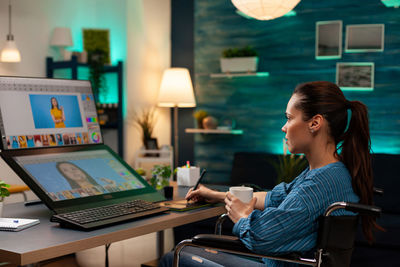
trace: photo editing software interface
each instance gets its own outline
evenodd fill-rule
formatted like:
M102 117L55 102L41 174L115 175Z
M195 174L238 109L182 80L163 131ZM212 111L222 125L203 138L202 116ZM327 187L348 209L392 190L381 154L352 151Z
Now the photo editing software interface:
M135 189L140 189L146 186L114 157L111 153L104 149L99 150L83 151L41 155L17 156L14 159L18 165L22 167L25 171L41 188L53 201L57 201L69 199L73 199Z
M102 138L98 121L95 103L91 87L90 82L86 81L51 79L32 78L12 77L0 77L0 129L2 137L3 149L22 149L29 148L66 146L87 144L102 143Z

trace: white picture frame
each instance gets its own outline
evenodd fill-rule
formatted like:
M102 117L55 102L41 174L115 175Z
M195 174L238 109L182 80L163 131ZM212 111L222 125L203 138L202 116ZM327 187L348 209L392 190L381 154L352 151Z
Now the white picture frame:
M340 59L342 56L342 20L336 20L334 21L320 21L316 22L315 52L315 58L319 60L332 59Z
M343 90L373 91L374 87L374 62L354 62L350 63L338 62L336 65L336 84Z
M361 24L357 25L346 25L346 31L345 52L348 53L373 52L380 52L384 51L384 24Z

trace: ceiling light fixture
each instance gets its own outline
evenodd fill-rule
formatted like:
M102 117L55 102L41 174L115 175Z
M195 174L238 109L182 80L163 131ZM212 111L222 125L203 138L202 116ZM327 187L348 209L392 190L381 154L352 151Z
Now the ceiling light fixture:
M7 40L1 52L0 59L0 61L5 62L20 62L21 60L20 52L19 51L14 40L14 36L12 35L11 28L11 0L9 2L9 32L7 36Z
M271 20L282 16L291 11L301 0L231 0L234 6L240 11L249 16L259 20Z

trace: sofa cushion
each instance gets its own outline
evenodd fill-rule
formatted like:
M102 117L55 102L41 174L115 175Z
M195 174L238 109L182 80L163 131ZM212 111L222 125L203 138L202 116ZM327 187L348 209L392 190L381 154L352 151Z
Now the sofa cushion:
M269 154L264 152L237 152L234 156L231 175L231 185L248 184L254 184L267 189L271 189L275 186L277 178L276 170L271 163L272 161L278 162L278 156L273 154Z

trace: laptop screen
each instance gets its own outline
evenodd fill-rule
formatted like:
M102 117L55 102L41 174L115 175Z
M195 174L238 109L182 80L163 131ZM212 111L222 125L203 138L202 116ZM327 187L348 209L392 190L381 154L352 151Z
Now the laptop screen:
M82 198L126 191L136 189L142 189L146 187L144 183L115 158L110 152L104 149L99 150L77 151L49 154L43 154L19 156L14 157L15 162L19 165L52 201L57 201Z
M90 82L85 81L54 79L13 77L0 77L0 127L3 149L8 150L47 147L74 146L101 143L103 142L98 121L95 103Z

